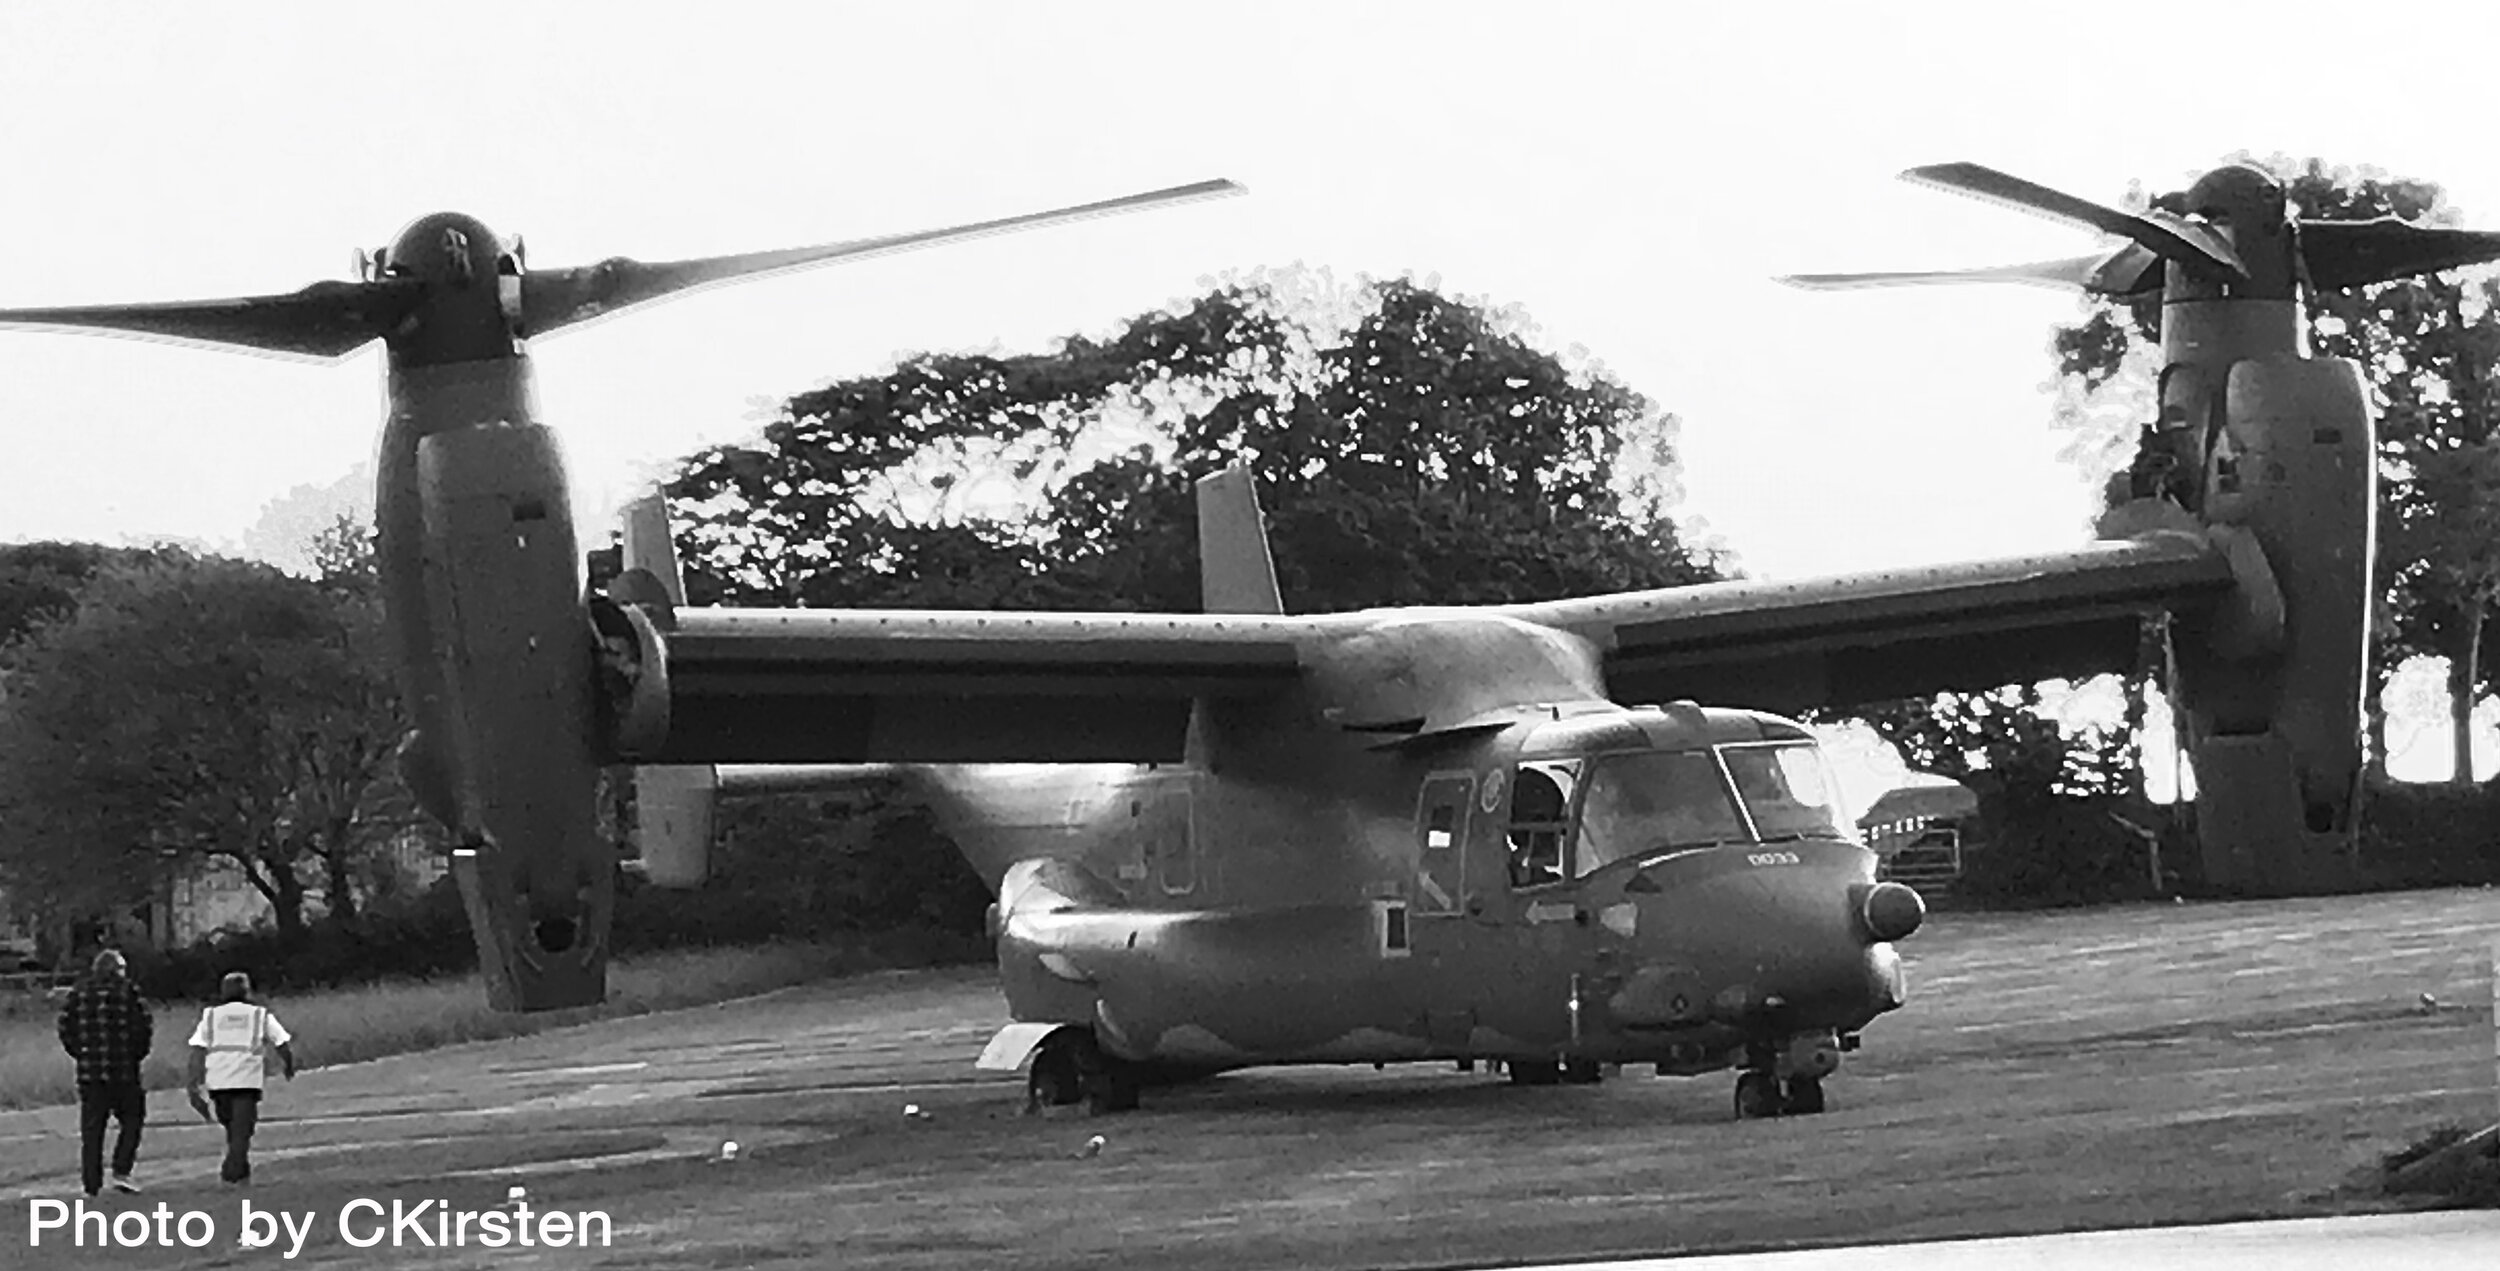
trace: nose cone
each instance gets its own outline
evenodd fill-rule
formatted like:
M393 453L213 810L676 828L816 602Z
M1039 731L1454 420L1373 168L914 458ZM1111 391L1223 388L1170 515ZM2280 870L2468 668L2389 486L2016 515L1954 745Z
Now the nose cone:
M1866 890L1860 908L1861 918L1868 936L1879 943L1903 940L1919 928L1926 914L1923 898L1911 887L1897 882L1882 882Z
M1888 929L1914 929L1925 908L1909 887L1872 882L1873 856L1853 844L1801 843L1768 851L1727 848L1686 854L1649 867L1657 891L1641 895L1638 962L1608 1004L1619 1020L1632 1027L1677 1028L1708 1021L1742 1027L1763 1023L1851 1030L1903 1002L1898 959L1885 938L1870 938L1870 907Z

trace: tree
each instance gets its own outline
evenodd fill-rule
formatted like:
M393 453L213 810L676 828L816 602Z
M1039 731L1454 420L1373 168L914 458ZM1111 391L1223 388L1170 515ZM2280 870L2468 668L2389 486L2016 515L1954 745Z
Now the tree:
M2500 557L2491 548L2500 467L2490 453L2500 442L2500 318L2491 277L2451 273L2308 295L2306 303L2312 346L2321 355L2352 359L2360 366L2379 408L2382 465L2378 666L2367 701L2375 763L2384 765L2384 710L2381 698L2386 672L2408 655L2439 656L2449 663L2456 781L2472 781L2471 710L2492 677L2480 653L2484 623L2500 590ZM2131 302L2089 301L2086 319L2057 333L2052 350L2069 391L2062 421L2100 437L2078 440L2075 451L2107 450L2112 416L2078 406L2103 393L2149 401L2149 384L2137 382L2159 360L2143 353L2159 334L2158 296ZM2284 183L2295 214L2305 220L2345 220L2389 216L2446 226L2460 219L2437 185L2279 157L2264 163ZM2153 205L2183 211L2173 195L2151 200Z
M1898 750L1912 769L1955 778L1979 796L1978 833L1987 849L1971 856L1963 882L1971 893L1998 902L2022 905L2104 901L2140 892L2148 876L2141 862L2159 821L2143 798L2141 764L2132 728L2085 727L2071 734L2045 706L2039 686L2025 685L1884 704L1855 712Z
M1041 355L917 355L883 375L836 383L792 398L755 444L714 447L684 461L669 491L680 501L691 598L753 604L1194 610L1198 603L1191 482L1232 462L1248 462L1259 480L1283 591L1304 612L1392 604L1508 601L1702 581L1719 575L1719 561L1682 542L1664 513L1674 497L1673 420L1598 367L1574 368L1529 344L1523 320L1401 280L1344 289L1308 274L1283 274L1227 284L1177 310L1139 316L1106 340L1073 337Z
M36 627L17 647L0 722L0 809L13 829L0 863L25 890L83 901L135 900L173 871L230 863L267 899L282 934L303 929L307 893L317 885L335 918L353 919L359 864L408 820L390 760L402 727L380 655L378 605L350 573L305 581L253 563L167 552L150 561L107 566L84 589L75 610Z
M39 623L74 609L79 592L99 569L111 563L151 559L156 553L147 549L115 548L83 543L41 542L25 544L0 545L0 646L20 638Z
M1853 710L1898 751L1913 770L1946 776L1970 786L1986 799L1992 790L2017 799L2141 794L2141 777L2132 739L2120 729L2085 728L2070 738L2060 720L2044 709L2044 695L2038 685L2015 685L1977 693L1947 693Z

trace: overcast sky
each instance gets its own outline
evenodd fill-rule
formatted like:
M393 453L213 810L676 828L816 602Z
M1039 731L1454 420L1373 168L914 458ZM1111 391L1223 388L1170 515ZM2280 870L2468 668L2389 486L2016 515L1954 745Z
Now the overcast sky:
M425 212L459 208L526 239L542 268L625 254L657 259L836 240L1011 214L1223 175L1248 184L1250 197L891 257L700 295L539 344L540 404L574 455L578 500L597 515L676 455L752 431L762 405L919 349L1030 349L1189 297L1226 272L1301 264L1346 276L1419 274L1454 293L1525 307L1551 348L1581 347L1684 421L1688 506L1759 575L1794 576L2064 546L2081 540L2093 498L2049 426L2047 336L2075 299L2006 286L1812 295L1774 284L1780 272L1975 265L2078 254L2088 233L1895 181L1904 166L1967 158L2113 203L2137 180L2171 189L2234 151L2314 156L2442 182L2470 216L2500 227L2500 152L2478 50L2500 33L2487 5L2411 5L2402 22L2350 21L2350 5L2096 5L2043 25L2002 4L1471 4L912 4L5 4L0 18L0 306L269 294L349 274L350 260ZM328 367L109 338L0 333L0 539L185 540L238 549L290 490L338 486L371 453L379 410L379 351Z
M1758 573L1789 576L2074 543L2091 503L2048 426L2046 334L2076 302L2020 287L1809 295L1771 282L1782 271L1982 264L2087 251L2088 233L1895 181L1905 165L1969 158L2112 202L2138 177L2166 189L2236 149L2320 156L2437 180L2500 225L2500 156L2480 73L2421 48L2420 31L2459 51L2500 33L2473 5L2393 24L2324 22L2342 9L2097 6L2049 29L1990 5L1589 5L1053 4L491 5L5 5L0 19L0 306L262 294L347 275L350 258L424 212L455 207L526 238L539 265L736 251L920 228L1227 175L1251 197L882 259L706 294L539 345L542 413L567 436L584 504L604 508L653 464L754 428L757 405L920 349L1031 348L1190 296L1221 272L1302 263L1346 275L1436 275L1445 290L1524 306L1554 348L1580 345L1685 421L1689 504ZM370 453L378 414L379 352L326 367L109 338L0 334L0 538L184 538L237 546L268 503L299 485L333 485Z

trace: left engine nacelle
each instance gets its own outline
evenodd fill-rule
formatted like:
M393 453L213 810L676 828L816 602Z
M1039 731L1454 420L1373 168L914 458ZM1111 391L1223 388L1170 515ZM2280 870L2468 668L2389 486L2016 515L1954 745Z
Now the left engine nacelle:
M452 787L454 862L493 1004L502 1009L540 1010L596 1004L603 995L617 862L597 828L597 763L593 748L594 642L583 601L582 569L555 437L541 425L481 424L424 437L416 456L425 548L426 600L449 709L443 736L425 735L426 759Z

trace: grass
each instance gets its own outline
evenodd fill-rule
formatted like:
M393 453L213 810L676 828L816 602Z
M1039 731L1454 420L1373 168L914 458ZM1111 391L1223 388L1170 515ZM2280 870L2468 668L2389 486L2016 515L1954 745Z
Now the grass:
M267 1004L295 1036L294 1051L304 1067L332 1066L455 1044L526 1035L593 1021L710 1003L835 976L955 960L971 952L969 942L903 935L843 944L794 943L665 952L620 959L610 969L608 1001L594 1008L527 1014L501 1013L488 1008L481 977L391 982L268 999ZM0 1111L76 1102L72 1066L57 1042L54 1011L29 994L0 1010ZM198 1017L198 1003L158 1003L154 1041L142 1074L148 1089L180 1088L188 1058L187 1040Z
M1004 1015L994 972L978 968L810 985L772 997L443 1052L423 1064L345 1068L282 1093L251 1196L258 1207L333 1214L351 1196L492 1208L517 1183L541 1204L612 1214L616 1241L592 1258L602 1267L1142 1267L1244 1271L1491 1265L2447 1207L2447 1197L2341 1190L2430 1126L2487 1124L2491 1111L2490 894L2450 891L2316 900L1940 916L1908 942L1912 1004L1876 1024L1833 1082L1826 1116L1737 1123L1729 1115L1731 1076L1658 1080L1629 1071L1598 1086L1522 1088L1437 1065L1254 1070L1148 1093L1142 1111L1106 1119L1024 1117L1021 1080L971 1068ZM65 1195L73 1157L59 1128L30 1126L0 1152L0 1247L21 1248L28 1197ZM195 1124L150 1133L147 1204L235 1210L215 1180L216 1132ZM29 1268L241 1265L225 1244L193 1251L46 1246ZM328 1225L289 1268L373 1265ZM485 1266L503 1253L397 1250L406 1266Z

